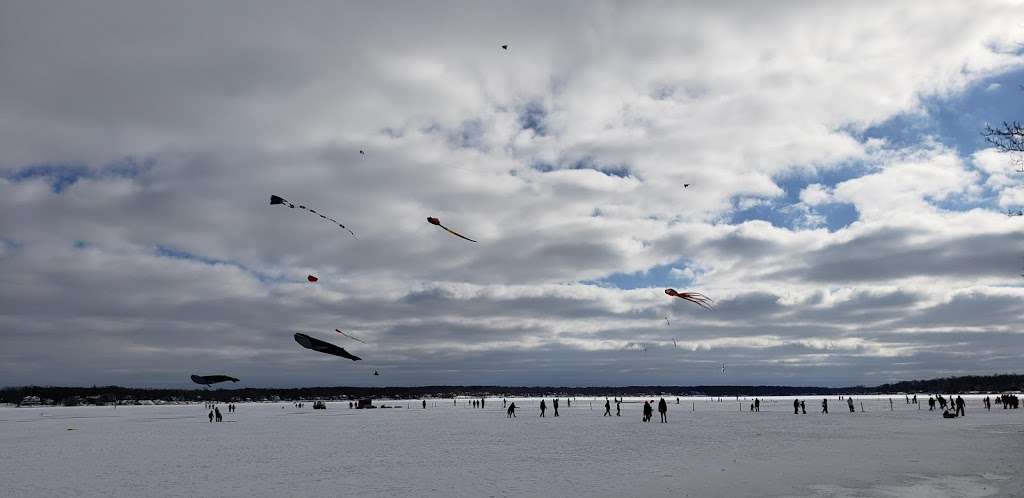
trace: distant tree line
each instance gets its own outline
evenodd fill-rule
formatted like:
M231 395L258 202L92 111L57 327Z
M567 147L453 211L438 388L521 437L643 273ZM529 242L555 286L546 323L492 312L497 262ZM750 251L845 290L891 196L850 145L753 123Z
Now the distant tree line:
M261 388L222 389L155 389L114 386L68 387L33 386L11 387L0 390L0 403L18 404L27 397L32 396L58 404L97 404L130 403L142 400L170 402L229 401L266 401L311 399L350 400L365 398L388 398L397 399L499 396L514 397L560 397L653 396L758 396L866 394L1000 392L1021 390L1024 386L1024 375L1004 375L952 377L928 380L907 381L873 387L858 386L841 388L776 386L626 386L622 387L480 386L357 387Z
M880 393L911 392L947 393L982 392L995 392L1016 391L1024 389L1024 375L1008 374L988 376L965 376L923 380L906 381L878 386L874 388Z

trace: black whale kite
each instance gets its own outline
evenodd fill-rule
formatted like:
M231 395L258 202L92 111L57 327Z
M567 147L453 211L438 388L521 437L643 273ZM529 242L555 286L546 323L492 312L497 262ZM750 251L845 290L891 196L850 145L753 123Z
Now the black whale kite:
M207 376L191 375L191 380L195 383L208 386L210 385L228 381L235 382L239 382L240 379L225 375L209 375Z
M294 339L303 347L312 350L345 358L355 361L361 360L361 358L347 352L345 349L335 345L309 336L301 333L294 333Z

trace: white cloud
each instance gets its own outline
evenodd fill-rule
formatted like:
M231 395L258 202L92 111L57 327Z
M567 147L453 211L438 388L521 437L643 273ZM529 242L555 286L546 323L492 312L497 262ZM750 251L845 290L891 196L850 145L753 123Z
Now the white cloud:
M831 193L828 188L820 184L810 184L800 192L800 200L805 203L812 206L827 203L831 201Z

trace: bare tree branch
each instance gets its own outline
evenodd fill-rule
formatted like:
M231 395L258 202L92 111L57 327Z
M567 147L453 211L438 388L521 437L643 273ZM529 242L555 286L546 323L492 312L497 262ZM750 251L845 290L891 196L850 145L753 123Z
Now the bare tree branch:
M1003 122L1002 126L997 128L987 125L982 133L988 143L996 147L999 152L1024 152L1024 126L1019 122L1016 121L1012 122Z

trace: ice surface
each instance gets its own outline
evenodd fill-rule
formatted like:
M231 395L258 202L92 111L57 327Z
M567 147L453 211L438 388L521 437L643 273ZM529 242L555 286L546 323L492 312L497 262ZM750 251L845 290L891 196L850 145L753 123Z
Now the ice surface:
M559 418L553 418L549 400L548 418L538 418L538 399L515 399L520 414L514 421L505 418L501 400L488 399L485 410L469 408L465 401L429 400L425 411L417 400L385 402L400 409L349 410L346 403L328 403L327 411L294 408L291 404L239 404L235 414L224 413L225 423L209 423L202 405L162 406L0 408L0 496L25 497L80 496L260 497L265 496L602 496L625 497L658 496L874 496L883 497L1023 496L1024 410L983 410L977 398L969 398L966 417L949 421L894 396L894 410L890 412L887 397L855 397L858 413L848 413L845 402L830 397L830 415L819 414L821 397L807 397L808 415L793 416L791 398L766 398L759 413L748 413L749 400L669 399L669 424L640 423L641 403L622 404L623 417L602 417L604 401L578 398L569 409L562 398Z

